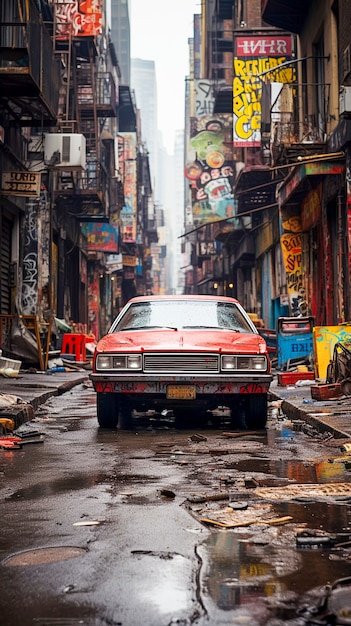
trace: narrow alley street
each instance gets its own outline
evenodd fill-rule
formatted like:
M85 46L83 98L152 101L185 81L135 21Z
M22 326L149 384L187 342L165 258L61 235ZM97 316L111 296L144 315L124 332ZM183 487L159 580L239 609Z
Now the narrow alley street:
M271 403L267 432L228 431L224 414L220 429L176 431L171 415L136 415L134 431L112 431L97 429L95 395L88 381L60 396L53 397L35 411L35 419L20 428L32 441L18 450L0 450L2 524L0 534L1 626L18 626L62 624L145 626L166 626L170 624L242 624L274 626L312 624L311 616L326 625L329 608L322 603L329 587L329 602L338 601L337 611L350 611L345 598L351 587L337 582L351 576L351 488L350 459L346 441L316 431L300 421L289 421L275 402Z

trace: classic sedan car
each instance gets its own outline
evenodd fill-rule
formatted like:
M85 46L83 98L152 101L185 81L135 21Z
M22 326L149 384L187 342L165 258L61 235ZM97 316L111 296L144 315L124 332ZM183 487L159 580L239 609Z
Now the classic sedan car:
M267 395L271 381L270 364L266 343L239 302L233 298L202 295L180 296L145 296L132 298L124 307L113 323L107 335L98 342L93 359L91 378L97 397L97 415L100 428L128 427L134 409L136 412L172 410L176 428L192 427L199 424L200 416L210 422L209 412L219 407L230 409L231 425L251 429L265 427L267 419Z

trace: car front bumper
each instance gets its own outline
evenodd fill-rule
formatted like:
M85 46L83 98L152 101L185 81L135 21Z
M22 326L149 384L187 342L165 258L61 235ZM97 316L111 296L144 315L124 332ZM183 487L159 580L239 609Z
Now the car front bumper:
M184 392L190 388L195 389L196 396L203 395L260 394L268 392L273 376L269 374L260 374L244 375L240 374L233 376L222 375L210 376L190 376L172 375L154 376L134 373L126 374L103 374L93 373L89 376L97 393L148 394L167 396L171 391L171 387L184 387Z

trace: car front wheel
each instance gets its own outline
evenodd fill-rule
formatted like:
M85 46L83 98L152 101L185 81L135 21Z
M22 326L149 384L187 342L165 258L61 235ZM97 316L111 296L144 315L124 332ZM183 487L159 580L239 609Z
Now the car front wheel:
M97 393L97 417L100 428L113 429L117 428L118 421L119 417L119 404L118 399L115 394L109 393Z
M258 430L265 429L267 421L268 406L267 399L267 394L252 394L247 399L247 404L245 414L246 427L250 430Z

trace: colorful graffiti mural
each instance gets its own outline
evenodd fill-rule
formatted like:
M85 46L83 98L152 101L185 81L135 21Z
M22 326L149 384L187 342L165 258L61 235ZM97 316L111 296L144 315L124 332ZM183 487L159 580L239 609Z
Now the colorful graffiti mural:
M125 204L122 209L120 214L121 222L121 229L122 241L126 243L136 243L136 220L137 208L136 187L137 177L136 154L136 133L119 133L119 143L118 147L119 153L119 162L122 168L123 174L124 192Z
M88 251L101 251L114 253L118 253L118 229L108 223L92 222L88 222L81 225L82 232L85 236L87 240L87 247Z
M188 159L184 173L186 178L191 181L193 221L196 225L234 216L235 214L233 190L234 174L231 149L232 141L232 119L230 115L217 115L195 117L191 119L191 125L190 138L187 155Z
M67 0L56 0L55 6L56 16L56 36L60 39L68 39L70 35L75 36L95 36L102 33L102 0L72 0L68 3Z
M290 312L291 316L305 314L302 309L306 296L303 284L302 257L301 222L300 216L294 215L287 217L283 215L282 220L282 225L283 231L280 240L283 258L286 274L286 278Z

